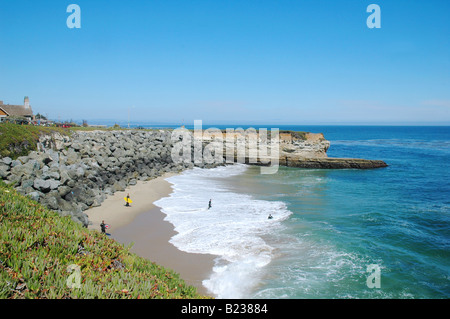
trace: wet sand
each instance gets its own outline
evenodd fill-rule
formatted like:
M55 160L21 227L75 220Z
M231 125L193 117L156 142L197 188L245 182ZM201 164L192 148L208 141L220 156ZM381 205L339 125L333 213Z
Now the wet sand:
M169 268L179 273L181 278L198 289L201 294L212 296L202 284L202 281L208 278L212 272L215 256L213 255L187 253L179 250L168 241L175 233L173 225L164 220L165 216L153 203L159 199L168 196L172 191L171 184L164 179L176 174L170 173L149 181L144 182L140 181L135 185L128 188L123 192L116 192L113 196L109 196L99 207L95 207L85 211L92 223L89 228L100 231L100 224L103 219L110 227L107 231L111 237L119 242L127 245L134 242L131 251L164 267ZM133 202L130 207L126 207L124 199L129 194Z

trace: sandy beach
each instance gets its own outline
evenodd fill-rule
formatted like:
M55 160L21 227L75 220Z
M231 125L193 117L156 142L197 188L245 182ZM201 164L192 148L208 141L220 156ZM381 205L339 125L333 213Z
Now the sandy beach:
M188 283L196 287L200 293L210 295L201 282L211 275L215 256L211 255L187 253L179 250L168 241L176 233L172 225L164 220L165 216L153 203L159 199L168 196L172 191L171 184L164 179L176 174L174 173L168 173L149 181L139 181L136 185L128 187L124 192L116 192L113 196L109 196L99 207L95 207L85 211L92 223L88 228L100 231L100 223L104 220L110 227L107 231L111 237L121 243L126 244L134 243L131 251L160 265L175 270ZM126 207L124 199L128 193L133 202L130 207Z

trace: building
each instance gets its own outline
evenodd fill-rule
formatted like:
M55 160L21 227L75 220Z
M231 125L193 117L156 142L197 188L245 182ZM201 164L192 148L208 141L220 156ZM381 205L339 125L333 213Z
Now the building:
M25 120L30 123L34 118L32 109L30 103L29 105L29 100L28 96L25 96L23 105L17 105L3 104L3 101L0 101L0 121L4 121L9 118L16 120L21 120L19 119Z

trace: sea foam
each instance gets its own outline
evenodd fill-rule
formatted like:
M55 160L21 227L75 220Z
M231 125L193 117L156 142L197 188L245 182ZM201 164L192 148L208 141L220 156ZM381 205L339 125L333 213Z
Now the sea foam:
M217 256L211 277L203 282L204 286L212 292L217 298L245 298L258 283L263 273L263 269L272 259L274 255L274 249L264 240L264 236L273 232L281 226L281 222L291 214L282 201L271 201L256 199L249 195L234 192L227 188L226 178L243 173L247 170L247 165L237 164L209 169L194 168L167 179L173 186L174 191L171 195L154 202L167 215L165 219L173 224L177 234L169 241L180 250L192 253L212 254ZM208 210L208 203L211 198L212 207ZM268 219L269 214L273 215L274 219Z

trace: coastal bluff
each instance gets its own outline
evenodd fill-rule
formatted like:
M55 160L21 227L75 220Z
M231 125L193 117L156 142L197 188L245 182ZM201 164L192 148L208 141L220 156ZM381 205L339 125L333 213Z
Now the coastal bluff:
M278 158L275 158L277 163L281 166L302 168L319 169L369 169L386 167L388 166L383 160L372 160L356 158L329 158L327 152L330 146L330 141L326 140L323 133L297 132L291 131L279 131L279 137ZM269 153L265 156L250 158L250 146L256 146L258 153L261 149L260 145L266 144L268 149L271 147L270 132L268 132L267 136L262 138L256 131L250 132L236 131L231 134L222 132L221 131L219 145L224 144L223 155L227 152L227 143L236 143L240 138L245 146L245 157L240 156L244 163L264 166L274 162L274 158ZM214 144L214 142L217 138L217 134L204 135L201 142ZM238 162L239 152L235 146L233 152L234 162Z
M386 167L388 166L383 160L373 160L354 158L332 158L328 157L326 152L330 146L330 142L325 139L323 133L308 133L300 134L293 132L280 133L280 152L279 165L290 167L325 169L369 169Z
M100 206L107 196L126 189L129 185L136 185L138 180L149 180L162 175L167 172L179 172L193 167L212 168L226 163L203 163L186 162L176 163L172 160L174 141L170 128L159 130L112 130L74 131L69 136L56 132L40 135L36 150L15 159L5 157L0 159L0 176L6 183L14 185L17 191L27 196L64 216L68 215L85 226L89 225L90 221L84 211L92 207ZM292 167L337 169L344 168L353 168L362 169L383 167L387 166L384 162L359 159L344 159L328 158L326 152L331 144L322 134L289 132L280 132L279 164ZM205 137L202 141L202 151L213 142ZM261 161L249 164L264 165ZM250 135L246 139L258 138ZM194 154L194 145L190 149ZM245 162L250 162L246 156Z

